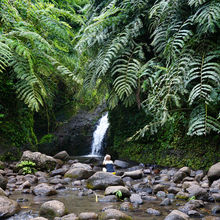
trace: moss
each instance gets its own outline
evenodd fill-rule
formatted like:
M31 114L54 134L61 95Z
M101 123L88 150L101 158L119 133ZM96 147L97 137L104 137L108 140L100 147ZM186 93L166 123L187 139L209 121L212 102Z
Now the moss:
M220 141L219 136L214 134L207 135L206 137L191 137L186 135L188 123L187 120L187 113L177 113L173 114L173 120L167 123L164 128L159 129L157 133L153 135L146 133L144 138L135 141L127 142L125 141L138 130L148 123L148 119L144 113L140 111L138 113L136 108L126 109L119 108L110 112L109 120L111 125L110 129L109 142L108 152L115 157L122 159L128 159L147 164L155 164L167 167L179 167L188 166L195 170L199 169L203 169L207 170L210 166L218 161L220 157L220 147L219 149Z

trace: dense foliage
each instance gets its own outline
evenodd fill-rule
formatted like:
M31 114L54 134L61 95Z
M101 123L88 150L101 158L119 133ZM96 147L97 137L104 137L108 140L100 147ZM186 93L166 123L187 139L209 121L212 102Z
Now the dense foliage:
M111 113L122 110L125 115L118 114L117 120L127 128L123 121L130 109L135 109L132 116L135 120L125 120L133 128L121 133L120 141L126 139L138 145L135 140L144 137L139 143L154 140L161 145L168 147L173 140L171 136L181 131L178 137L184 141L186 134L190 136L205 136L207 140L220 132L220 0L85 0L16 0L12 1L0 0L0 143L7 142L16 147L27 144L36 147L39 137L45 135L40 143L54 136L50 133L56 126L56 117L64 118L62 109L69 108L70 115L82 108L93 109L101 100L106 99ZM159 135L168 129L170 133L165 132L165 137L160 140ZM112 136L112 145L119 146L116 142ZM188 141L201 139L186 137ZM177 123L185 128L181 130ZM116 122L111 115L113 122Z
M94 1L91 6L92 12L86 25L81 32L81 38L76 47L80 51L91 57L89 61L84 85L93 87L99 79L108 88L109 96L108 101L111 109L121 103L130 106L136 103L143 108L147 117L152 120L132 137L143 136L148 129L153 134L162 126L170 120L174 120L173 113L177 111L187 111L191 113L188 119L188 135L206 135L211 131L220 132L219 112L220 100L220 63L220 55L219 51L220 39L220 3L216 0L191 0L185 1L177 0L141 1L114 0L110 1Z

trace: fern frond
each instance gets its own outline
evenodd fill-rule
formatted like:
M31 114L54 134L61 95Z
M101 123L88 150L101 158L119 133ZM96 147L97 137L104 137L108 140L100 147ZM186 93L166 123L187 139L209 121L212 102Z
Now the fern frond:
M199 30L201 33L212 32L210 33L215 33L220 27L220 2L218 1L211 1L206 4L200 7L193 17L193 21L199 26Z
M198 7L198 6L203 4L207 2L207 0L188 0L188 4L191 6L193 6Z
M0 72L4 72L2 71L6 68L4 67L7 67L9 63L9 61L12 55L9 47L5 43L1 42L1 37L0 39Z

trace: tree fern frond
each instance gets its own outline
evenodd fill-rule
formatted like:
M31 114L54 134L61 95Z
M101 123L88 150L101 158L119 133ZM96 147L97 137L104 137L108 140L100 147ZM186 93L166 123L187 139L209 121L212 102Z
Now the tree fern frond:
M199 26L199 30L201 33L212 32L210 33L215 33L220 27L220 2L218 1L211 1L206 4L200 7L193 17L193 21Z
M207 0L188 0L188 4L191 6L195 6L196 7L203 4L207 2Z
M207 115L207 106L206 103L204 107L204 105L200 105L195 108L192 112L190 118L188 133L187 134L192 136L193 135L198 135L198 136L207 134L212 130L216 131L216 132L220 133L220 122L216 119L212 117Z

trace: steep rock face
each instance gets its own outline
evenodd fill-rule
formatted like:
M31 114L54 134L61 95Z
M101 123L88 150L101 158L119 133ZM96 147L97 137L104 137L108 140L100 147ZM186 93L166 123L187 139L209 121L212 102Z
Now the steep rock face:
M93 133L96 127L97 122L102 115L103 110L105 109L105 105L99 106L94 112L81 111L76 115L66 122L63 122L57 129L54 134L55 137L53 143L43 144L39 146L39 151L48 154L52 155L60 151L66 151L70 155L86 155L90 153L93 136Z

